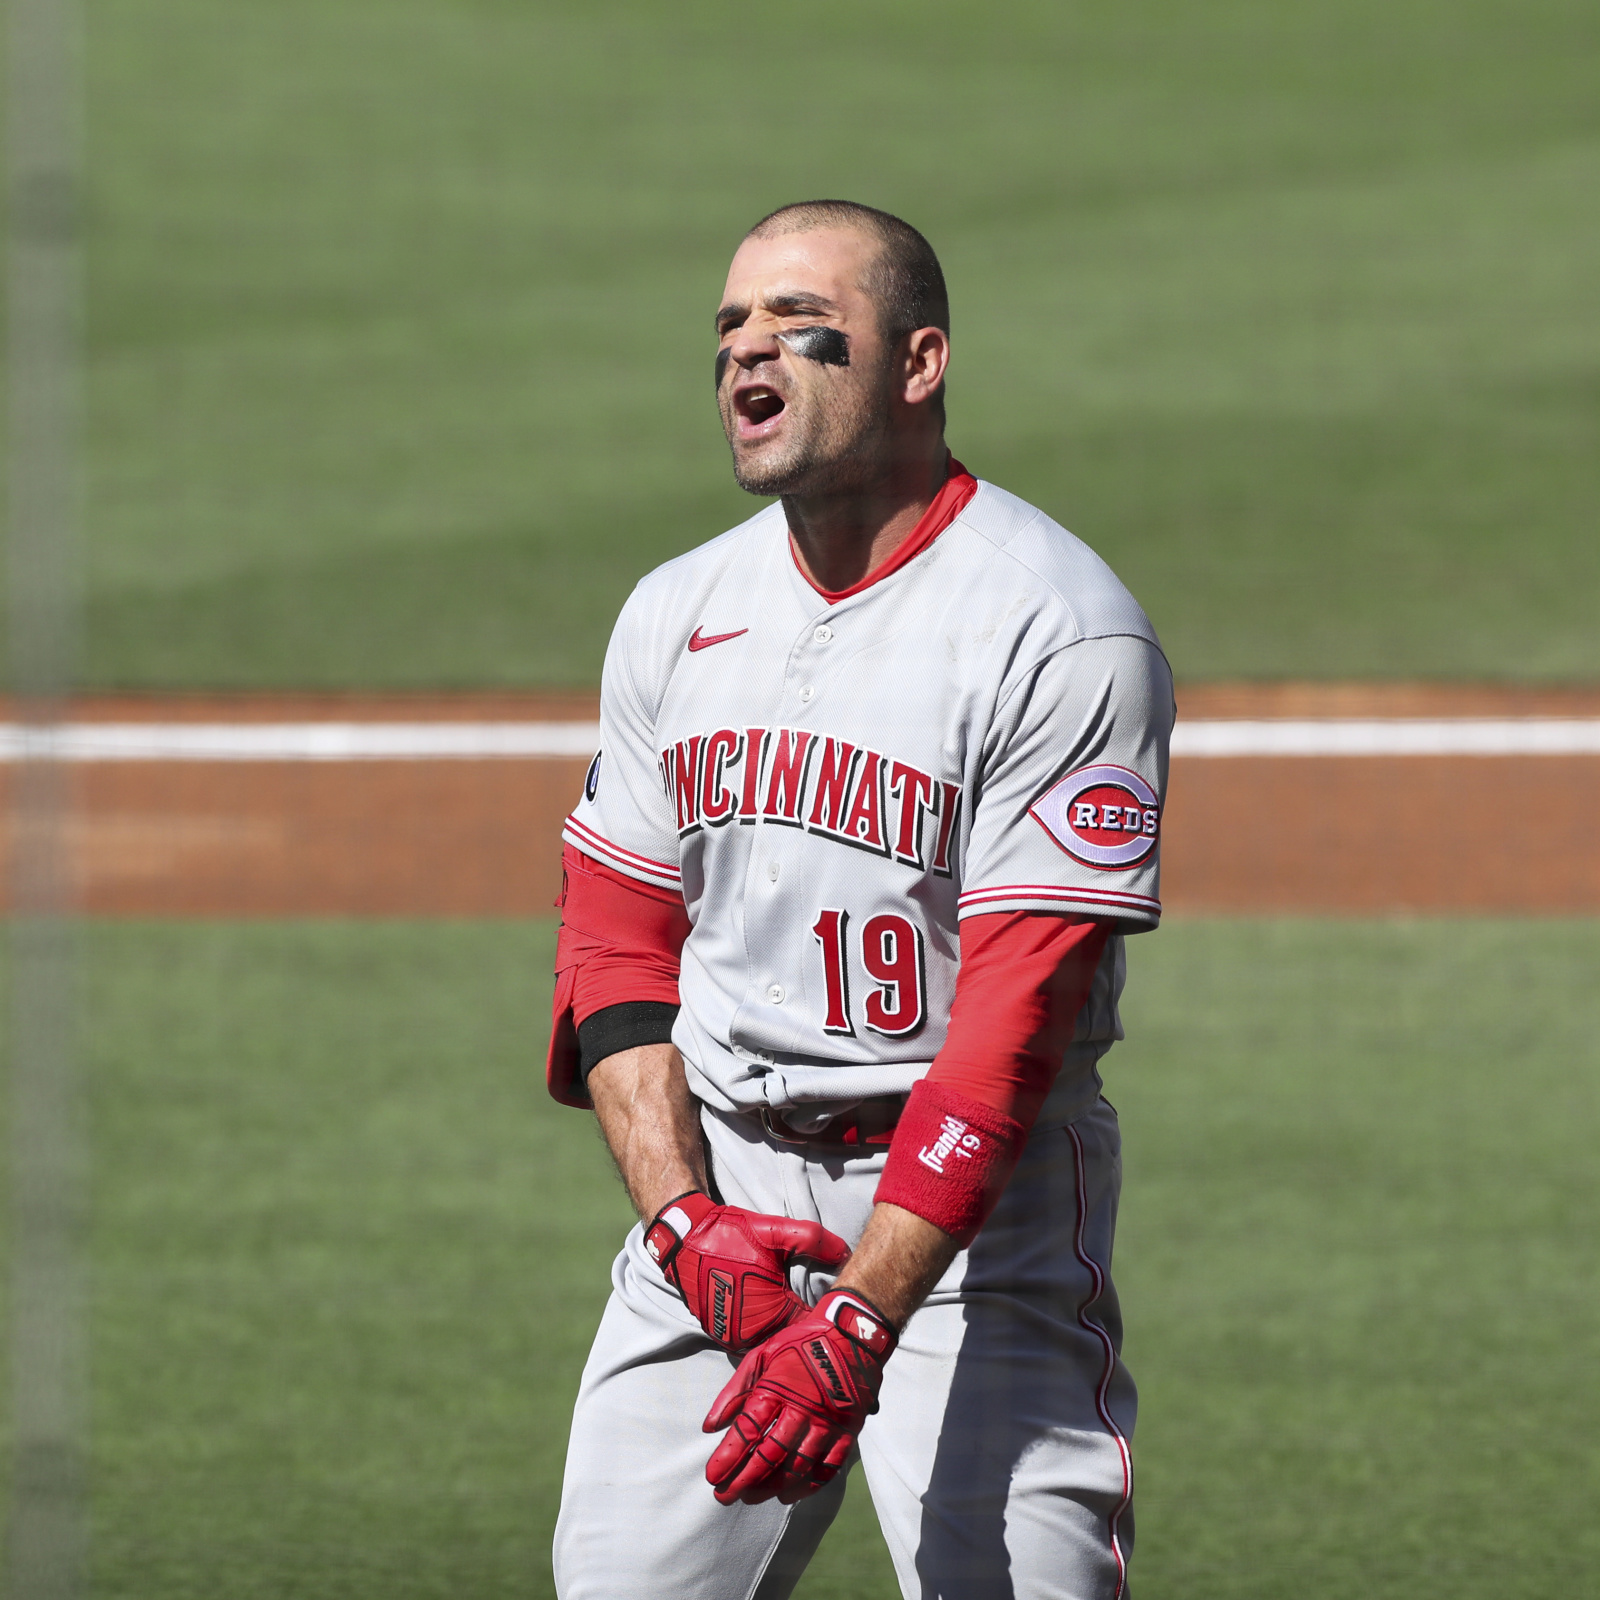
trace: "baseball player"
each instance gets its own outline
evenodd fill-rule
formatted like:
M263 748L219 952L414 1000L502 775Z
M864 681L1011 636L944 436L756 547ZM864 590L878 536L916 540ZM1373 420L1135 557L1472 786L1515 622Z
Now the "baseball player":
M554 1554L563 1600L773 1600L791 1593L860 1460L906 1597L1114 1600L1125 1593L1133 1531L1129 1445L1136 1407L1109 1270L1120 1177L1118 1130L1097 1067L1117 1037L1124 936L1157 924L1159 839L1173 701L1170 673L1149 620L1100 559L1039 511L965 471L943 442L949 315L940 265L923 237L899 219L847 202L790 205L759 222L736 251L717 317L716 393L739 484L777 502L643 579L620 614L603 669L600 749L568 826L549 1087L566 1104L592 1106L641 1221L623 1246L575 1408Z

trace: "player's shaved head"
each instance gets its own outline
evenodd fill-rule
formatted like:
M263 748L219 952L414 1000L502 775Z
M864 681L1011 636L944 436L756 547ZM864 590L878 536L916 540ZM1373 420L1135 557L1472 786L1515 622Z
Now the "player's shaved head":
M769 214L748 231L747 238L765 239L825 229L849 228L868 235L879 245L861 286L877 306L884 338L891 344L921 327L937 327L948 335L950 328L949 302L943 272L936 255L926 238L908 223L889 213L852 201L825 199L788 204Z
M919 461L914 477L930 476L944 465L944 376L948 363L947 302L942 271L925 239L897 218L850 202L818 201L783 208L760 221L744 238L734 256L716 317L718 402L740 486L753 493L838 500L894 476L901 461Z

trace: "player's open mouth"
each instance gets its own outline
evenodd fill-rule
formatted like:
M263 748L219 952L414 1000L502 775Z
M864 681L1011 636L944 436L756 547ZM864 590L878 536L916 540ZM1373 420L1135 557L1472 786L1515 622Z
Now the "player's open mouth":
M754 439L762 437L774 430L778 419L786 408L786 403L775 391L765 385L753 385L734 391L733 406L738 420L738 436L743 439Z

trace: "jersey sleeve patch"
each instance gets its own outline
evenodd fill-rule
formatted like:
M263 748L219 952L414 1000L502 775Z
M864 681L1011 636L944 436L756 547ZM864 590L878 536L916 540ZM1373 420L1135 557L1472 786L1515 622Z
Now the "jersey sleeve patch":
M1132 770L1108 762L1082 767L1053 784L1029 809L1029 814L1065 853L1085 865L1108 871L1126 871L1143 862L1157 846L1160 824L1159 800L1153 787Z

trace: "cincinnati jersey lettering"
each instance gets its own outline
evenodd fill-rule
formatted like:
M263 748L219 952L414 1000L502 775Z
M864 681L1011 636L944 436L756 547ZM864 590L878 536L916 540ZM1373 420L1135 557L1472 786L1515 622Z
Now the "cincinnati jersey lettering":
M826 734L788 728L726 727L680 739L658 754L658 771L673 810L680 839L707 828L758 822L793 827L943 877L951 876L950 851L961 804L961 788L890 756Z

